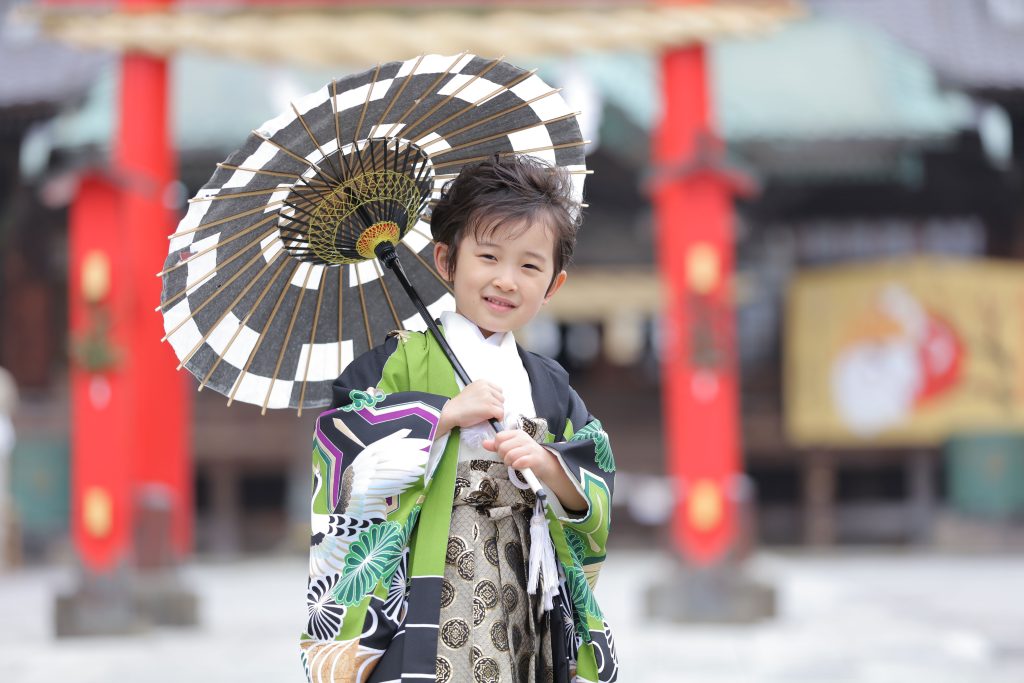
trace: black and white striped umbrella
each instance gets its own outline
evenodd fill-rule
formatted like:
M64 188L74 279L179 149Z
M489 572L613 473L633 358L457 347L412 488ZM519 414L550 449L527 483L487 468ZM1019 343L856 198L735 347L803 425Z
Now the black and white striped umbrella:
M465 165L499 154L529 154L570 171L579 201L586 172L583 143L576 117L558 93L533 73L501 61L464 54L455 56L425 55L403 62L393 62L334 82L292 103L291 109L254 130L241 148L229 156L197 194L171 240L164 268L161 302L167 341L200 383L234 399L270 408L305 408L329 405L332 382L352 359L382 341L389 330L425 328L413 305L401 292L396 278L373 257L380 242L395 243L409 278L433 315L455 307L450 288L433 268L428 214L442 187Z

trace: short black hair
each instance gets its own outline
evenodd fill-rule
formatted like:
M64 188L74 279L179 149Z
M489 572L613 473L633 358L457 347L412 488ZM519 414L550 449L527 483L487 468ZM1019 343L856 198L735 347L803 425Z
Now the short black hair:
M453 279L458 246L470 229L477 238L485 237L507 223L518 224L542 218L555 235L553 280L571 261L581 220L581 207L574 197L571 177L564 169L549 165L534 157L525 155L494 156L490 159L465 166L457 177L444 186L441 197L431 212L431 231L433 240L448 247L448 279Z

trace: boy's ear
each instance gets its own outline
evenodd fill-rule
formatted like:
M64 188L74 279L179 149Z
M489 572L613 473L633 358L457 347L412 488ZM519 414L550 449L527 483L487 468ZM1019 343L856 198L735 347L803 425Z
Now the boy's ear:
M442 243L435 243L434 252L433 251L435 266L439 273L446 281L449 280L448 258L449 254L448 246Z
M555 278L548 290L543 301L544 305L548 302L562 286L567 279L567 274L565 270L562 270Z

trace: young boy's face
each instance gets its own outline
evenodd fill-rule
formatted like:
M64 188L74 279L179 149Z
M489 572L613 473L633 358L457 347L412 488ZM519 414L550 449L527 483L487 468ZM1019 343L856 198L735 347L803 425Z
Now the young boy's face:
M501 226L478 239L473 230L467 230L457 250L453 286L457 312L475 323L484 335L515 330L529 322L567 279L565 271L554 273L554 233L543 220L530 222L525 228L520 224ZM448 247L437 243L434 254L439 273L448 273Z

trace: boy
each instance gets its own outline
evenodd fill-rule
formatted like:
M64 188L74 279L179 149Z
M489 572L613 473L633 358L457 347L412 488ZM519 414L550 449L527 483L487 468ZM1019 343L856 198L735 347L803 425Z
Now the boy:
M527 323L564 283L579 220L567 175L530 158L496 158L467 168L448 186L432 214L435 264L452 284L457 310L442 315L443 334L474 381L460 390L450 365L431 336L419 333L397 335L350 364L335 383L334 409L319 418L314 450L314 491L308 625L302 649L309 680L391 681L406 677L453 681L615 681L617 673L613 641L591 591L604 557L615 466L605 433L568 384L566 372L553 361L517 348L512 331ZM560 588L545 611L545 599L526 590L531 543L548 535L556 550ZM529 528L534 496L515 470L530 467L548 491L547 528ZM522 426L493 433L486 421L491 418Z

